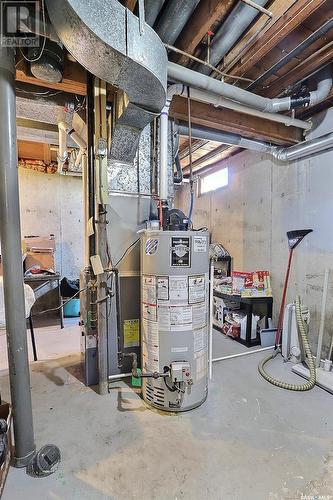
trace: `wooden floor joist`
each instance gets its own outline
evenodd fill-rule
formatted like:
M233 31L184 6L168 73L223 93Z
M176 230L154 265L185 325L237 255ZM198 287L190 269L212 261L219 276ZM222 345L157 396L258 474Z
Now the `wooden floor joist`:
M280 145L285 145L294 144L300 141L302 137L302 131L294 127L287 127L282 124L231 110L223 108L215 108L214 106L200 102L192 101L191 107L192 123L212 128L242 135L246 137L270 142ZM170 112L170 115L174 118L184 121L188 121L188 116L187 99L178 96L173 99Z
M79 95L86 95L86 71L81 65L75 62L65 61L64 68L64 74L62 82L56 83L48 82L40 80L31 75L26 65L18 64L16 71L16 81L27 83L46 88Z
M259 62L285 38L322 5L327 1L325 0L298 0L284 15L280 17L278 21L272 25L272 27L258 36L257 41L249 50L243 58L241 63L232 70L230 74L242 76L256 64Z

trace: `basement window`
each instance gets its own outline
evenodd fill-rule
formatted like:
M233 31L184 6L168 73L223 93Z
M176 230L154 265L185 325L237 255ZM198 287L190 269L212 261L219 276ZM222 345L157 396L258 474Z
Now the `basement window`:
M200 193L203 194L207 193L211 191L216 190L220 188L228 186L228 167L226 167L213 173L202 177L200 184Z

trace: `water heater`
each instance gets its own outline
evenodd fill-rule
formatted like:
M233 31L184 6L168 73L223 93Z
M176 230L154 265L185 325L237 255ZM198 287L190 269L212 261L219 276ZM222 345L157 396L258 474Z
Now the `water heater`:
M162 410L173 411L185 411L197 407L206 400L208 388L208 347L209 251L208 233L204 231L176 231L146 230L141 236L141 340L143 383L143 398L149 404Z

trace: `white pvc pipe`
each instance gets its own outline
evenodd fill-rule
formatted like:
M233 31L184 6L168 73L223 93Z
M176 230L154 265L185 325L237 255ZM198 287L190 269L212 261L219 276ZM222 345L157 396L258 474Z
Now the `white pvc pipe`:
M319 330L317 349L316 360L316 367L319 368L320 366L321 354L325 325L326 309L328 289L329 281L330 269L325 269L323 291L321 309L320 325Z
M209 380L213 379L212 378L212 371L213 355L212 350L213 350L212 346L213 332L213 301L214 279L214 266L213 261L211 261L210 270L210 280L209 307L209 333L208 331L209 338L208 336L209 343L208 356Z
M270 347L266 347L254 350L248 351L241 353L230 355L218 358L216 358L212 360L213 363L216 362L240 357L256 353L266 351L272 349L274 349L274 346L268 346Z
M227 99L216 94L210 93L199 89L191 88L191 97L196 101L204 102L210 104L212 104L217 107L222 107L238 111L242 113L276 122L285 124L287 126L294 126L306 130L310 130L312 126L312 123L283 115L264 112Z
M58 124L59 132L59 145L57 158L58 162L58 172L60 173L62 169L63 164L66 162L68 156L67 147L67 133L60 126L60 124Z

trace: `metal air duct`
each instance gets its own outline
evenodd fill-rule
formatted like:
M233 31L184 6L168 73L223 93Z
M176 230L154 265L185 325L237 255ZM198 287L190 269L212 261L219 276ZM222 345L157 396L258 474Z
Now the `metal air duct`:
M160 112L166 100L166 76L167 57L165 49L161 41L154 31L147 25L141 31L139 20L133 13L124 7L116 0L46 0L49 16L59 37L66 48L80 64L97 77L122 89L127 94L128 103L116 122L111 150L111 160L119 163L133 164L141 132ZM132 146L124 153L122 145L129 140Z

